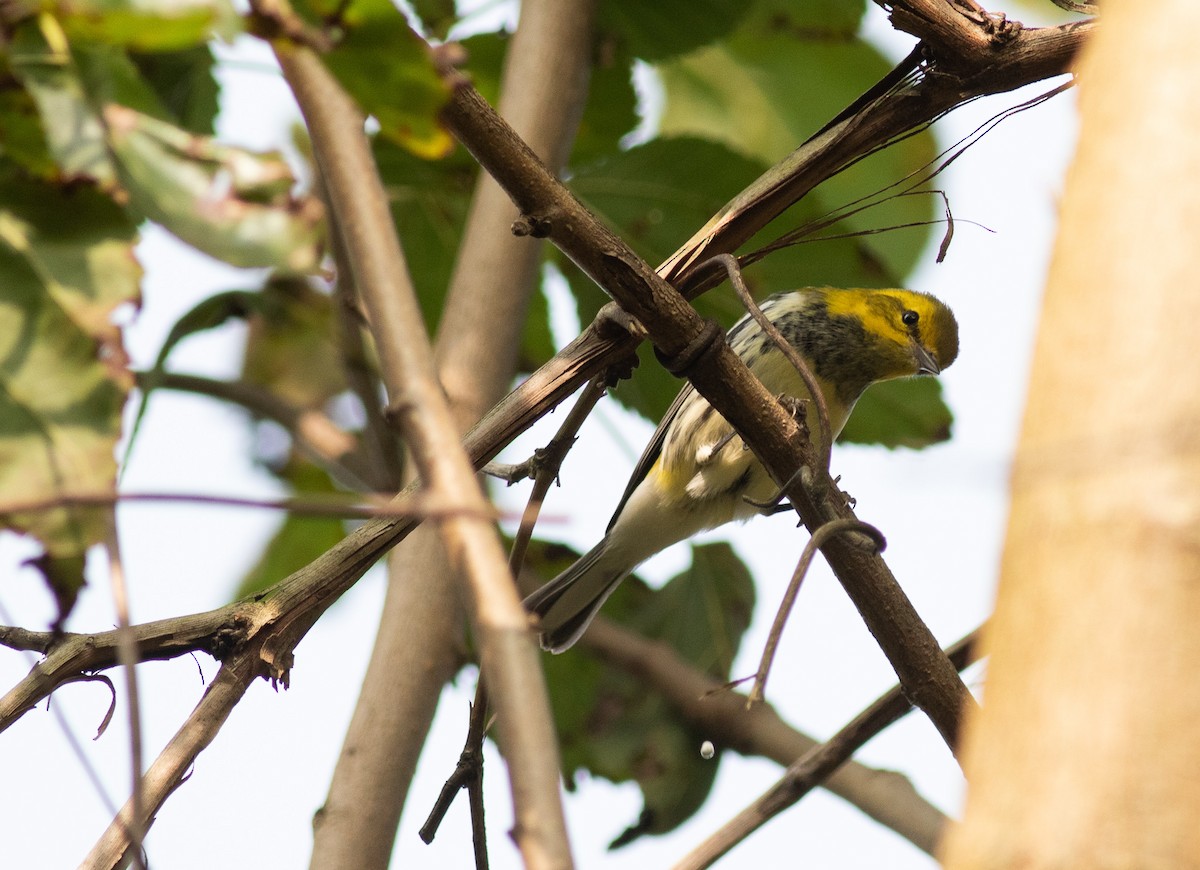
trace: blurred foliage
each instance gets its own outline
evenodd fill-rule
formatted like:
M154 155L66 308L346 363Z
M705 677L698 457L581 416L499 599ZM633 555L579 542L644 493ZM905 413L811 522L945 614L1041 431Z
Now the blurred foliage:
M132 256L137 229L110 199L90 185L82 184L66 189L24 176L18 168L0 161L0 490L9 504L47 502L71 493L113 493L117 468L112 451L120 431L121 412L130 387L120 333L109 321L115 308L139 300L140 270ZM59 606L57 625L66 618L83 583L83 563L88 546L106 538L112 518L112 508L61 508L34 512L0 512L0 526L32 534L43 544L45 554L34 563L41 569Z
M295 513L286 515L276 532L268 541L256 563L241 580L233 596L235 600L255 595L313 561L341 540L346 534L345 523L340 519L329 517L303 516ZM337 491L327 473L309 461L293 455L286 465L277 471L278 477L288 485L291 492L296 496L330 495Z
M316 26L322 26L335 37L333 49L325 55L325 63L363 110L377 120L382 135L414 153L427 158L440 158L448 153L452 145L451 136L437 123L436 114L449 97L449 90L434 67L425 42L412 30L404 16L390 0L300 0L294 6Z
M329 295L316 289L305 279L275 277L264 286L249 318L250 330L243 365L243 379L266 389L298 408L321 408L331 399L348 388L344 369L336 342L333 302Z

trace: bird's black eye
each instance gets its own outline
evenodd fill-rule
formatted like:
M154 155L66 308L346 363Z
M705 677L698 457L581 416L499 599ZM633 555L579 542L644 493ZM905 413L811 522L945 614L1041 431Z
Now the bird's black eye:
M915 326L919 320L919 313L912 310L906 310L902 315L902 322L908 326Z

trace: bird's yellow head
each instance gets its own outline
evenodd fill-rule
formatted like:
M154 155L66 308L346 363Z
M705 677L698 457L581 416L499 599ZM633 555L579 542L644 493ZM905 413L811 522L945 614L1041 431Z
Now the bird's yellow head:
M954 361L958 352L958 326L953 314L948 307L931 295L902 289L866 290L849 290L829 289L824 292L827 314L835 320L844 318L861 326L869 351L861 359L872 370L860 372L863 378L870 382L921 374L938 374Z

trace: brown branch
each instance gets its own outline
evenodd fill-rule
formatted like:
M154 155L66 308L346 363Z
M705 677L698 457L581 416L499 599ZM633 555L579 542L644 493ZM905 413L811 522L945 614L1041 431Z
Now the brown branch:
M358 291L368 312L390 401L389 413L398 423L425 489L474 509L488 506L469 461L457 442L459 433L434 369L432 350L359 111L311 48L276 42L275 54L304 116ZM571 862L558 786L558 763L549 703L535 643L493 524L474 519L448 516L437 528L449 562L459 569L485 676L497 711L499 740L508 758L516 816L516 840L527 862L536 867L568 866Z
M809 393L810 399L816 404L818 413L819 433L818 443L820 451L816 467L829 471L833 437L826 400L817 380L806 361L791 345L776 326L765 315L753 299L736 258L731 254L717 254L708 263L725 269L731 285L746 309L759 327L771 340L800 376Z
M371 469L373 481L377 481L376 490L396 491L403 486L402 444L383 416L382 387L377 373L371 363L364 338L362 319L352 273L340 233L335 231L329 233L336 274L334 297L336 309L336 331L340 358L350 389L360 401L366 420L362 438L367 467ZM327 196L322 186L323 199L328 207Z
M1078 47L1094 28L1092 21L1061 27L1021 31L1017 38L978 63L973 74L926 74L897 92L903 99L879 99L880 95L917 67L915 60L883 80L889 88L876 88L774 170L742 194L662 267L668 278L715 254L731 251L809 190L883 142L930 121L961 102L986 93L997 93L1067 71ZM269 632L273 640L269 647L271 672L286 674L286 654L325 609L359 579L372 564L416 525L415 519L372 519L329 552L252 602L243 602L206 614L196 614L134 628L154 638L153 655L139 647L143 658L165 658L195 649L224 648L224 641ZM583 334L500 403L466 436L465 445L477 468L591 377L630 353L645 334L641 326L614 306L609 306ZM59 673L87 670L86 661L105 658L103 650L91 654L69 634L21 683L0 700L0 726L6 727L16 717L11 700L46 695L26 684L46 684L46 667L53 661ZM184 643L179 631L195 633ZM689 286L689 293L699 292L700 286ZM934 65L928 72L942 72Z
M902 686L895 686L856 717L825 743L814 747L792 763L779 781L761 797L725 825L676 865L676 870L698 870L708 867L769 820L797 802L806 794L825 781L860 748L873 737L908 713L913 708ZM947 655L957 669L963 669L976 658L978 650L978 629L947 649Z
M0 699L0 731L4 730L58 688L80 674L103 670L117 665L120 634L117 629L95 634L34 632L12 627L0 627L0 644L15 649L33 650L43 653L45 658L36 664L22 680ZM239 602L217 610L131 626L139 662L168 659L201 650L219 658L249 633L254 605Z
M137 676L138 652L131 626L128 592L114 513L110 512L105 543L108 557L110 583L117 624L117 654L119 663L125 675L129 721L131 788L129 802L130 812L123 825L136 870L146 870L142 847L145 830L141 820L144 816L145 798L142 782L143 751L140 701ZM112 713L111 707L105 725Z
M886 544L884 537L875 527L856 519L832 520L814 530L799 559L779 607L763 650L752 688L747 699L747 706L764 700L766 683L773 660L785 626L804 578L818 549L833 536L850 532L857 532L868 537L876 552L882 552Z
M768 704L757 704L747 710L745 695L730 691L715 679L690 665L668 644L647 639L601 616L580 640L580 647L643 681L649 689L662 695L695 730L716 744L748 756L768 757L785 766L821 745L817 741L795 730ZM820 784L931 855L947 821L942 813L922 798L904 776L872 769L851 761L837 769Z
M531 224L538 227L638 321L666 357L672 357L701 337L703 326L695 312L661 277L682 279L689 266L736 247L818 183L904 131L928 123L957 104L984 93L999 93L1065 70L1092 24L1017 31L998 46L990 42L987 55L953 56L954 44L934 46L934 57L954 56L955 63L922 60L923 52L916 52L872 92L735 199L724 212L654 273L557 183L472 88L460 83L443 115L448 127L505 188ZM915 702L928 714L948 744L955 746L962 706L972 703L965 688L882 560L836 538L828 544L827 558ZM778 482L788 480L804 445L796 426L721 341L700 357L687 373L697 389L747 440ZM836 491L827 475L817 475L812 490L794 484L787 493L812 530L828 520L854 517L848 506L820 495ZM590 330L568 349L571 353L615 359L614 346L593 346ZM631 337L620 342L622 351L632 345L640 327L625 323ZM542 372L549 378L568 361L556 360ZM515 409L503 405L494 412L499 420ZM600 323L619 321L610 310ZM691 281L693 291L704 285Z
M130 850L130 830L144 830L170 795L184 781L198 754L211 743L251 683L260 675L255 653L248 651L222 667L195 709L142 778L142 804L138 813L132 800L123 807L80 866L89 870L105 870L122 866Z
M1078 49L1096 28L1092 20L1048 28L1021 28L1010 40L995 46L985 24L974 24L980 36L938 43L938 33L948 30L953 36L966 20L945 0L925 0L919 3L896 2L887 4L899 11L906 26L917 28L919 22L930 22L922 34L927 38L895 70L796 150L740 193L659 268L663 277L690 291L699 289L687 272L716 254L732 252L816 186L906 132L928 124L955 107L983 95L1003 93L1069 71ZM963 44L986 43L984 50L961 52Z
M448 128L506 188L523 212L548 229L552 241L643 325L665 360L685 354L691 359L683 371L701 395L741 434L798 511L811 532L833 519L855 518L825 471L814 475L811 488L791 479L801 463L813 467L811 446L798 425L731 350L721 334L710 331L689 303L588 211L553 178L472 87L460 84L443 114ZM949 746L954 750L963 708L974 701L880 556L868 554L839 536L826 544L825 556L915 702L928 715ZM702 341L709 341L698 355L692 351Z
M537 450L528 463L535 480L509 556L510 567L514 575L520 577L525 555L542 505L551 485L557 478L563 461L576 440L577 433L605 391L604 381L597 379L589 383L554 436L546 446ZM475 800L483 775L483 756L482 747L488 710L488 695L485 678L481 675L478 679L475 698L471 708L467 737L455 769L443 787L420 831L421 839L428 844L432 842L445 815L460 789L467 788L471 795L471 808L477 855L482 851L486 863L486 851L481 847L482 805Z
M391 852L397 823L444 684L459 670L465 657L461 595L456 566L444 560L432 529L396 550L388 565L392 573L369 666L323 810L315 824L312 866L360 867L385 863ZM461 432L470 427L511 388L527 307L539 283L543 242L514 237L509 229L517 212L508 198L485 173L479 173L440 320L435 352L438 374ZM556 171L565 163L585 100L592 61L594 0L523 0L517 29L508 46L501 83L500 111ZM409 582L418 571L422 583Z
M593 378L580 396L554 436L545 447L536 452L534 460L534 483L516 535L509 559L514 576L519 576L527 549L542 506L552 484L557 480L561 466L576 439L579 430L597 403L606 394L603 380Z

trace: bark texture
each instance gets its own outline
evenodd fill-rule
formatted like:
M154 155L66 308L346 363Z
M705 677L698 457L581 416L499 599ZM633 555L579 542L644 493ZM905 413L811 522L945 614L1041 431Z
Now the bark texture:
M1200 393L1196 362L1196 331L1200 324L1200 295L1195 288L1195 227L1200 224L1200 54L1194 49L1200 7L1188 0L1116 1L1104 3L1102 26L1080 60L1081 139L1064 197L1061 230L1047 287L1028 403L1013 479L1013 498L997 608L986 643L992 656L982 713L967 734L968 801L965 820L947 844L948 868L1183 868L1200 866L1200 759L1200 685L1194 674L1200 644ZM1003 299L996 300L998 322L1003 322Z

